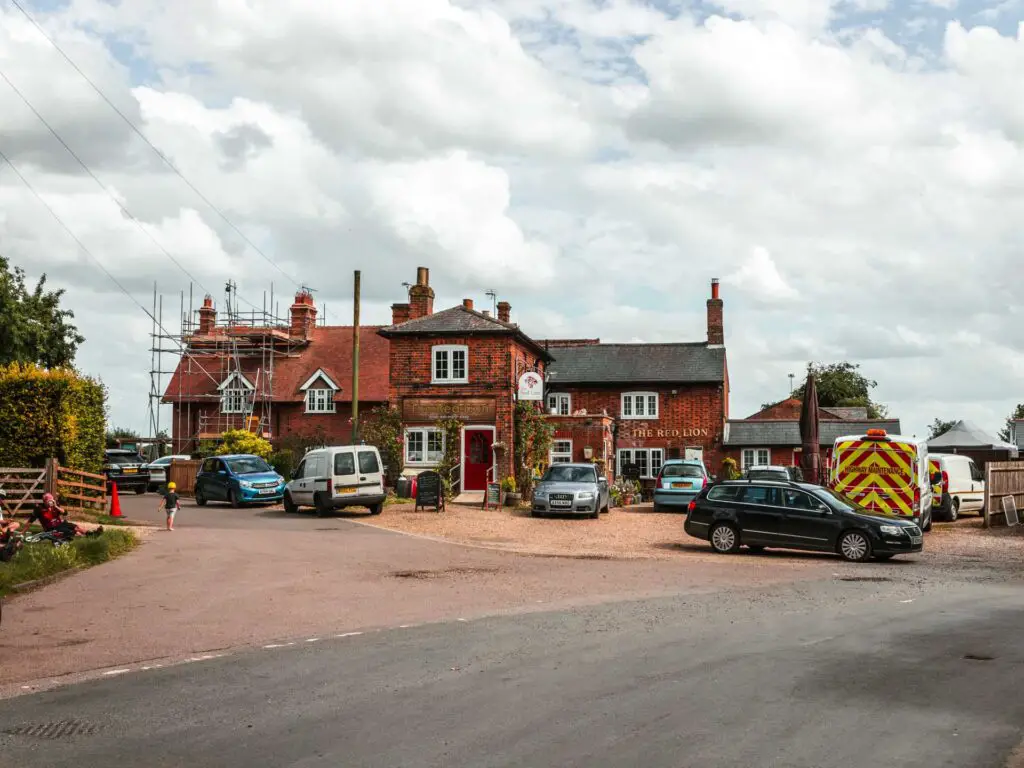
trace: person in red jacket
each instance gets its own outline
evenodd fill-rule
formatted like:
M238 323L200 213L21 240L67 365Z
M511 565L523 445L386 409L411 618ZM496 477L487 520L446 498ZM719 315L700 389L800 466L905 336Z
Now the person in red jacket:
M102 526L92 531L88 531L67 520L65 511L58 506L52 494L45 493L41 504L37 505L29 517L28 524L38 521L44 530L48 532L59 533L68 538L79 536L99 536L103 530Z

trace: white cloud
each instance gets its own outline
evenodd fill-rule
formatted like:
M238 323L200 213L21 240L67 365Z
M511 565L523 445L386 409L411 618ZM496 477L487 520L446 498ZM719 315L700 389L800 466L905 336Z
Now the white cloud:
M969 417L993 431L1020 394L1024 349L1017 299L1020 207L1024 201L1024 37L973 24L962 3L947 13L878 0L721 0L706 17L706 6L623 0L375 0L220 3L74 0L39 17L71 55L163 152L285 272L314 287L336 323L351 309L351 271L363 269L364 321L383 322L418 265L430 266L440 305L496 288L531 334L663 341L704 339L708 281L722 276L734 413L745 415L779 396L809 359L857 361L910 432L938 417ZM147 306L155 280L174 308L190 281L108 197L109 189L206 289L217 295L229 277L255 305L272 284L278 302L296 287L259 256L152 153L12 7L0 8L0 66L97 174L104 188L89 179L17 96L0 80L0 146L103 263ZM0 253L62 287L89 339L78 362L110 383L115 420L139 424L145 409L148 323L91 264L10 171L0 166ZM937 17L953 18L936 47L930 32L906 39ZM111 323L129 330L115 345L108 336Z

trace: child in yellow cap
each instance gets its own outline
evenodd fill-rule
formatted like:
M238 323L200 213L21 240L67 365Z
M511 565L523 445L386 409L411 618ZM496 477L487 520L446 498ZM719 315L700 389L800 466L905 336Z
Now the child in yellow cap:
M175 514L180 509L180 502L179 497L176 492L176 484L173 482L169 482L166 487L166 491L162 495L162 500L161 505L166 514L166 531L173 531Z

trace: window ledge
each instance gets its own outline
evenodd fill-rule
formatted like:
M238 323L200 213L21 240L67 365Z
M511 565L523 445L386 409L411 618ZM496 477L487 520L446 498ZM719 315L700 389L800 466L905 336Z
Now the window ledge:
M659 420L658 414L651 416L619 416L620 420L624 420L643 421L647 420L650 421L655 421Z
M337 409L327 410L311 410L307 409L304 414L313 415L332 415L337 413Z
M462 384L469 384L468 379L432 379L431 382L432 385L439 385Z

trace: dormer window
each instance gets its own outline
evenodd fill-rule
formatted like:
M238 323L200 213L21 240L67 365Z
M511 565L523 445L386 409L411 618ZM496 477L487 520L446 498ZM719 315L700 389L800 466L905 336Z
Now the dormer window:
M336 409L334 397L340 388L323 369L318 369L305 383L299 390L305 392L306 413L335 413Z
M468 383L468 347L455 345L441 345L432 347L432 383L439 384Z
M225 414L243 414L248 412L255 387L239 372L234 372L227 377L218 388L221 394L221 412Z

